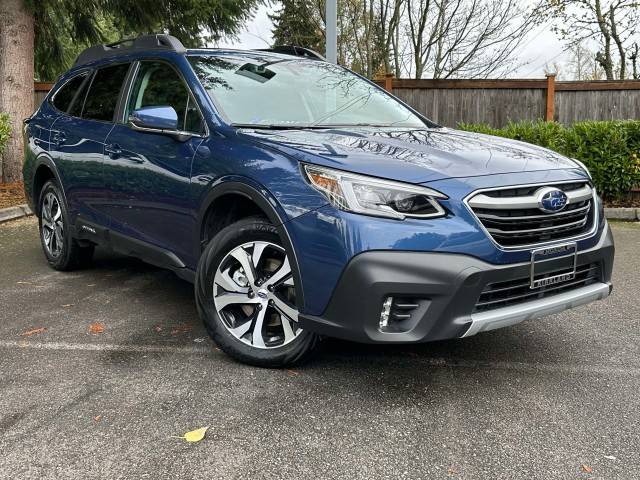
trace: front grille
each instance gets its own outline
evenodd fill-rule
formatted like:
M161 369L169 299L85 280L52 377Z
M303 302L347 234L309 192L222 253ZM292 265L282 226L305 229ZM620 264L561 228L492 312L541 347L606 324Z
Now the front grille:
M516 187L482 192L473 196L468 202L469 206L490 235L500 246L513 248L544 243L581 236L592 229L595 219L595 212L592 187L586 182L575 182L568 184ZM538 207L538 194L543 188L552 186L562 190L569 197L566 207L558 213L546 213Z
M586 286L601 281L601 268L599 263L592 263L577 267L575 278L561 283L533 289L530 288L530 277L522 277L517 279L487 284L482 292L474 308L474 312L480 312L514 305L547 297ZM549 272L536 276L535 279L540 279L566 271L566 268Z

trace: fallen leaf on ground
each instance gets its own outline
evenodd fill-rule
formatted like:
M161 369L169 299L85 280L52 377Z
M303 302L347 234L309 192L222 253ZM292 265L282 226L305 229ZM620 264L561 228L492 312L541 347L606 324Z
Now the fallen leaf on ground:
M171 335L176 335L182 333L190 332L192 329L192 325L189 323L178 324L171 332Z
M155 325L153 328L155 331L159 333L160 332L163 330L162 326L158 325Z
M93 323L89 325L89 333L94 334L99 334L104 332L104 325L101 323Z
M593 472L593 468L587 465L582 464L582 470L586 473L591 473Z
M448 475L453 475L458 473L456 469L452 467L449 467L447 471Z
M185 440L188 442L193 443L198 442L204 439L207 431L209 427L205 427L198 429L185 433L183 437L178 437Z
M25 337L29 337L33 335L39 334L45 332L47 329L44 327L39 327L41 328L37 328L30 330L29 330L21 334L21 336Z
M93 418L93 419L95 422L99 422L100 421L102 417L101 415L98 415Z
M288 369L287 372L289 375L294 376L298 376L299 374L300 373L294 370Z

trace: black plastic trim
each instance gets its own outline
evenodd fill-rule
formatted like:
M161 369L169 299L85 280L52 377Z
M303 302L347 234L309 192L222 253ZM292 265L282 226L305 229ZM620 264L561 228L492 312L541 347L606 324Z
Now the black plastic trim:
M485 286L490 283L517 279L527 275L530 270L530 262L506 265L492 265L468 255L428 252L386 251L369 251L354 257L346 267L323 314L316 316L303 314L299 317L300 327L321 334L366 343L416 343L462 337L471 325L471 315L478 299ZM422 305L418 314L420 318L406 331L389 333L379 331L380 313L384 299L389 296L414 298ZM607 226L600 242L595 248L578 253L578 266L600 262L602 283L610 283L615 249L611 233Z
M146 51L170 51L181 54L186 53L186 49L182 43L176 38L170 35L164 34L154 34L150 35L143 35L133 39L124 39L118 42L93 46L86 49L79 54L73 66L75 66L120 55ZM131 41L131 46L125 46L123 45Z

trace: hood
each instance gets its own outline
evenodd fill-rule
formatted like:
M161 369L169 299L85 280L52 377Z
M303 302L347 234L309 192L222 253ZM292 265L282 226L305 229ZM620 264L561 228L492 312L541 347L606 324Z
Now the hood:
M445 128L421 129L395 128L391 129L355 128L351 129L264 130L258 129L245 129L238 131L240 135L270 146L301 161L352 172L412 183L421 183L450 178L546 170L579 168L570 159L544 148L513 140Z

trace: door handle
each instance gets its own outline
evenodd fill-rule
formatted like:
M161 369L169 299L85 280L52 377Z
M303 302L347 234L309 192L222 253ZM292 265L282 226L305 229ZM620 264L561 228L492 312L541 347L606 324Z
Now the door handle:
M122 150L119 145L115 144L110 144L105 146L105 152L110 158L115 159L119 157L122 153Z
M53 142L55 146L59 146L63 144L66 140L66 136L63 131L62 133L61 131L57 131L53 136Z

